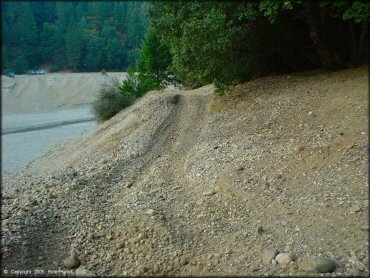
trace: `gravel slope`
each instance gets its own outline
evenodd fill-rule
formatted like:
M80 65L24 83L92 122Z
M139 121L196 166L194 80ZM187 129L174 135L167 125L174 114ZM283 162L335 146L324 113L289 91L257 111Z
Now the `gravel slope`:
M336 266L334 272L323 276L341 276L345 275L368 276L368 121L368 82L367 69L362 68L315 76L287 75L264 78L236 86L231 93L221 98L214 95L212 85L189 91L174 91L152 92L87 135L54 148L25 169L3 176L3 182L2 249L4 254L3 269L35 269L56 270L77 267L80 273L100 275L280 275L309 275L302 261L311 256L322 256L333 260ZM276 249L281 253L290 253L287 265L278 256L270 263L264 262L266 249ZM72 252L76 255L65 262Z

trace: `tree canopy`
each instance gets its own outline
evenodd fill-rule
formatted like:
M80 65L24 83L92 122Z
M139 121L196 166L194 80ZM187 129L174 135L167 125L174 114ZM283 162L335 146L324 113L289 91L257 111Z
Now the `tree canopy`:
M52 70L69 69L75 71L98 71L103 69L124 71L130 66L135 65L136 59L147 29L148 21L146 16L150 3L146 2L94 1L75 1L67 2L59 1L51 2L47 1L27 2L2 1L2 55L3 59L2 70L12 70L22 73L26 69L39 67L43 65L50 65Z
M370 4L365 1L341 1L264 0L260 1L186 1L156 2L150 10L150 20L152 28L156 31L161 41L169 45L173 59L170 68L186 85L193 87L213 82L226 84L237 83L258 76L278 72L288 72L312 69L322 67L334 70L350 66L357 66L367 62L367 28L370 12Z

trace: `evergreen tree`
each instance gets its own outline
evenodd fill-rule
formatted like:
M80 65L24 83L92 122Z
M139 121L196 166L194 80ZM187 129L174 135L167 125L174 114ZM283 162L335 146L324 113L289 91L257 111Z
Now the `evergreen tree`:
M53 70L67 68L77 71L77 70L126 69L129 65L134 65L139 52L140 42L144 37L147 21L144 16L148 6L143 2L96 2L80 1L66 2L60 1L30 2L2 1L2 37L3 51L2 56L6 60L9 67L15 67L15 61L21 61L18 55L22 53L30 67L35 68L39 67L41 63L52 64ZM135 23L128 36L128 22L130 20ZM133 45L128 44L128 38L133 40ZM137 28L138 34L133 34Z
M73 23L72 20L69 25L68 30L66 44L67 56L68 66L75 71L79 68L81 60L82 40L82 33L78 25Z
M29 65L26 56L22 53L20 53L15 60L15 70L17 74L23 74L29 69Z
M147 34L146 39L143 44L137 63L137 70L142 74L150 75L153 77L157 84L161 84L161 83L168 78L168 68L171 63L172 59L167 45L161 43L154 30L150 29Z
M105 50L107 62L107 68L118 70L124 70L123 65L127 64L126 63L126 55L127 57L126 51L124 47L117 38L112 38L114 39L109 39Z
M20 16L18 22L17 28L19 31L20 48L23 50L24 55L27 60L30 67L34 67L40 63L39 46L38 31L36 23L31 8L30 3L25 2L21 2L20 9Z
M57 31L56 26L49 23L44 23L44 25L41 33L40 36L41 41L42 57L44 61L48 61L54 54L54 53L58 47L56 35L57 37Z

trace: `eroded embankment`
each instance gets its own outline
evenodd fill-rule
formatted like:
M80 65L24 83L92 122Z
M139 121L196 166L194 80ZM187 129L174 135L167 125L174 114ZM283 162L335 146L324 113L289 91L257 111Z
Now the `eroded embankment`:
M75 108L93 102L98 94L101 85L112 80L112 78L116 78L121 81L126 77L126 72L108 73L104 75L97 73L54 73L43 75L19 75L14 78L2 76L2 114L18 114L37 113L52 112L61 109L66 109Z
M236 86L232 93L222 98L213 95L213 86L208 86L192 91L152 92L99 127L92 133L49 151L22 174L6 176L4 236L6 258L4 262L5 267L42 267L54 269L69 267L62 262L73 249L78 259L79 269L99 275L271 275L307 275L307 269L302 266L302 261L313 255L324 256L333 260L337 266L333 275L368 275L368 221L367 172L367 76L364 68L311 77L295 76L281 76L264 78ZM263 263L261 259L265 249L276 249L293 255L293 262L285 265Z

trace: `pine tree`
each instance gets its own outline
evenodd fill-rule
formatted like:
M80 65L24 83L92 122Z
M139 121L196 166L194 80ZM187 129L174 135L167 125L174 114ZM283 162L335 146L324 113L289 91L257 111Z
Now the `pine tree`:
M69 25L68 30L66 44L67 56L68 66L72 68L75 71L79 68L81 60L82 38L82 33L78 25L75 24L71 21Z
M17 27L19 31L20 47L23 51L23 53L29 64L29 66L34 67L40 63L39 46L38 31L34 17L31 8L30 3L22 2L20 6L20 16Z

